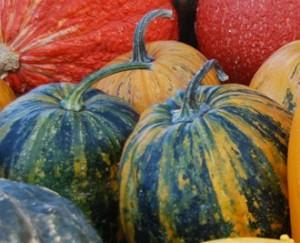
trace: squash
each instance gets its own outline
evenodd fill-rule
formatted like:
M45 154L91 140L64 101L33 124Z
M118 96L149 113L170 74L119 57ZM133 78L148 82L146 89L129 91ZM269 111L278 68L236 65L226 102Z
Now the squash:
M88 242L93 243L101 243L102 241L93 228L89 224L80 210L73 205L70 201L61 197L56 193L48 189L22 183L19 183L3 179L0 179L0 238L0 242L11 243L15 243L20 242L24 243L43 242L63 243L68 242L84 243Z
M292 123L290 134L289 146L288 155L288 181L289 197L289 201L291 220L292 236L296 242L300 242L300 210L299 206L300 202L300 164L299 149L300 127L300 108L299 104L300 100L298 98L297 104Z
M145 47L143 35L148 24L154 19L158 17L171 17L172 13L168 10L161 9L152 11L145 15L140 21L135 32L133 51L120 56L112 61L108 65L127 62L131 59L131 62L142 62L151 64L151 70L139 70L121 73L102 80L93 86L111 95L121 97L127 101L140 113L150 106L157 103L164 101L176 92L178 89L186 87L189 80L193 75L201 66L205 62L206 58L194 48L183 43L172 41L161 41L150 43ZM211 72L205 80L206 84L219 84L214 72Z
M88 74L100 68L117 56L130 50L134 29L138 20L148 11L159 8L174 9L170 0L120 0L116 1L98 0L62 0L58 1L50 0L22 0L14 1L2 0L0 4L0 76L7 74L5 79L12 87L16 93L23 93L39 85L60 81L65 82L78 82ZM151 26L147 36L147 40L177 39L178 33L177 20L175 16L172 20L159 20Z
M293 113L296 105L296 98L299 94L298 88L299 84L298 84L300 76L300 65L299 67L300 59L300 41L294 41L282 47L271 55L261 66L255 74L250 83L250 87L258 90L276 101L281 104L287 109Z
M20 97L3 111L0 115L0 176L11 179L47 187L57 192L61 195L71 200L84 211L87 216L93 221L93 225L98 229L105 242L115 242L112 238L116 236L118 220L118 187L116 179L116 172L123 144L132 130L138 119L138 115L131 106L119 98L109 96L100 91L89 88L94 81L117 72L139 68L148 68L148 64L128 63L108 67L92 74L85 79L78 85L67 83L59 83L44 85L34 89L27 94Z
M161 104L156 105L142 114L133 132L126 142L120 161L120 208L122 228L129 242L201 242L206 240L230 237L260 237L277 238L282 234L290 232L286 180L286 158L288 137L291 120L291 114L274 101L245 86L234 84L211 86L199 86L199 82L216 62L212 60L207 62L190 83L186 92L181 91L174 97ZM219 69L220 78L224 79L223 75Z
M224 69L229 75L231 82L238 83L249 84L253 76L265 60L276 50L286 44L292 41L300 38L300 31L298 27L300 24L300 19L298 9L300 9L300 0L268 0L264 1L260 0L243 1L231 0L199 0L198 4L196 22L196 34L199 45L199 50L208 58L215 58L219 60Z
M10 87L2 80L0 80L0 111L6 106L13 101L16 97L14 93Z
M240 238L232 238L216 240L208 241L202 243L295 243L293 239L291 239L286 235L282 235L280 238L280 240L271 239L261 238L246 238L248 237Z

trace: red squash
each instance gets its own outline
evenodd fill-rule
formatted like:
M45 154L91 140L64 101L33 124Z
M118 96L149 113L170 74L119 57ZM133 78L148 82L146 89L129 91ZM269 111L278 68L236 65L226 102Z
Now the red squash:
M300 16L299 12L300 8L300 1L298 0L235 0L202 0L198 2L196 29L197 37L201 52L208 58L214 58L218 59L226 72L229 76L231 81L248 84L254 74L262 63L276 50L285 44L293 40L300 38Z
M116 1L98 0L20 0L14 1L0 0L0 76L6 76L6 79L17 93L22 93L36 86L47 83L60 81L67 82L76 82L80 80L86 75L99 68L115 57L130 50L132 46L132 38L136 24L143 15L150 10L160 8L173 9L171 0L120 0ZM158 20L151 25L147 34L147 41L165 39L177 39L178 31L176 17L172 20Z

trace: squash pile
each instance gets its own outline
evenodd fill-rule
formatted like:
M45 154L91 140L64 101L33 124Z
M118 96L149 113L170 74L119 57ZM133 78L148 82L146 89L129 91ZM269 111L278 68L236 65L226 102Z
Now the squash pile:
M233 242L300 242L300 160L297 149L300 134L299 79L299 41L292 42L272 54L256 72L250 85L226 84L230 77L222 70L223 60L218 61L209 53L209 59L195 48L195 33L200 43L204 28L198 33L187 32L196 30L191 26L184 31L184 25L193 21L176 23L187 18L187 13L196 14L196 1L158 0L135 1L127 0L116 1L74 0L9 1L5 0L0 3L0 242L58 242L150 243L179 242L193 243L200 242L214 243ZM209 21L202 9L197 9L201 20ZM249 73L241 69L235 77L249 77ZM222 58L229 51L233 57L238 49L219 53ZM208 1L199 1L199 5L208 6ZM178 20L172 2L179 12ZM201 49L207 50L208 42ZM178 31L181 37L177 42ZM232 43L225 39L223 43Z

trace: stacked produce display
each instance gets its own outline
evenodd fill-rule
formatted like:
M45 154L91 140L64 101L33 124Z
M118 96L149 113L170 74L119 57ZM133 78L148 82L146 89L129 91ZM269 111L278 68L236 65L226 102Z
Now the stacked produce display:
M118 1L78 0L26 0L14 1L2 0L0 4L0 242L51 242L158 243L163 242L210 243L240 242L251 243L300 242L300 162L298 149L300 138L299 76L300 65L299 31L295 28L300 22L296 9L300 9L300 3L295 0L275 1L280 11L270 1L148 0L141 1L123 0Z

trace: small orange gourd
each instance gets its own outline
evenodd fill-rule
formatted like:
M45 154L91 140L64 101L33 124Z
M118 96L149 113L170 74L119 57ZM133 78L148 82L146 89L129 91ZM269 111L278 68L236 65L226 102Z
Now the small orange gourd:
M274 100L281 104L287 109L292 112L295 110L296 97L299 96L299 91L297 91L297 86L299 85L300 73L300 41L294 41L282 47L272 54L262 65L251 80L250 87L260 91Z
M109 65L127 62L130 60L134 62L151 63L151 69L146 71L142 70L127 71L122 73L113 75L102 80L93 86L109 94L123 98L132 105L140 113L153 104L162 102L174 94L178 89L182 89L186 87L189 81L196 72L204 63L207 59L196 49L186 44L175 41L158 41L150 43L145 48L144 37L144 31L148 24L154 19L158 17L166 17L170 18L173 11L161 9L152 11L145 15L141 20L136 28L133 47L133 51L120 56L108 64ZM214 71L211 71L204 80L204 84L220 84Z
M2 80L0 80L0 111L7 105L15 99L16 97L14 93L10 87Z
M300 242L300 155L299 151L300 147L300 103L298 98L297 106L294 115L290 132L290 135L288 151L288 179L289 201L291 222L292 236L296 242Z

